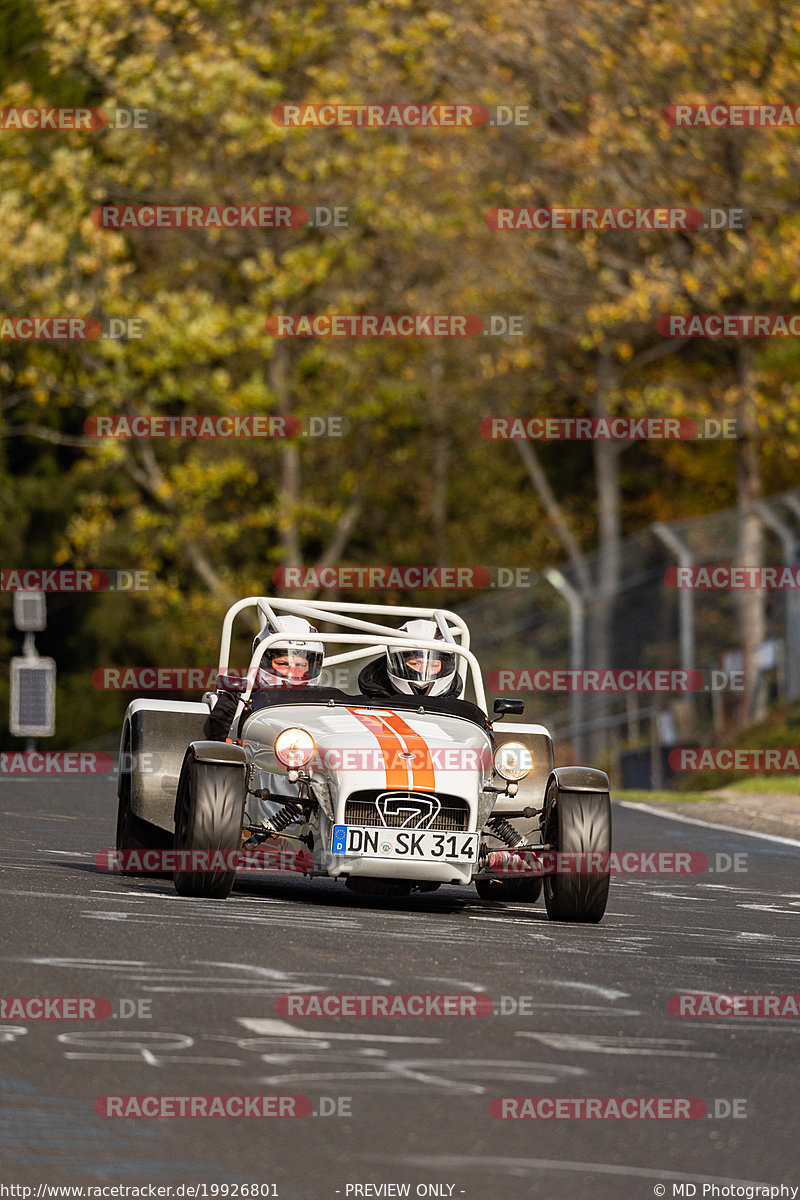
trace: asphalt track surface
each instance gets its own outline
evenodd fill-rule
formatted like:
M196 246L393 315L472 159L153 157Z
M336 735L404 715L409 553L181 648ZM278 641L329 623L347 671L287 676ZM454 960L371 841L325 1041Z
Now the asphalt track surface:
M542 906L483 903L472 889L449 888L403 901L367 901L332 883L281 875L247 877L224 903L181 899L168 879L101 874L94 854L113 845L115 818L114 780L107 778L4 782L1 868L3 996L106 997L114 1004L148 1002L151 1015L98 1021L0 1020L3 1106L1 1132L3 1184L163 1185L213 1184L272 1184L282 1200L402 1194L384 1186L410 1184L409 1196L615 1198L685 1195L745 1195L748 1184L798 1186L798 1018L678 1017L668 1013L667 998L679 991L755 994L799 992L800 847L614 808L614 849L703 851L715 864L717 854L744 854L739 872L615 877L606 918L597 927L551 923ZM745 1115L691 1120L496 1120L488 1107L495 1097L696 1097L721 1114L736 1099ZM275 998L296 992L484 994L508 1014L477 1017L280 1017ZM111 1118L95 1115L94 1101L103 1095L304 1095L319 1109L344 1114L298 1118Z

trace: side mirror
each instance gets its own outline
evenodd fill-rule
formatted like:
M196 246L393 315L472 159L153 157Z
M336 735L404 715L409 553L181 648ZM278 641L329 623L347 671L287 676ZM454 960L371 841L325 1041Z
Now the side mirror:
M493 713L501 717L507 713L522 715L524 712L525 703L522 699L499 698L494 700L493 705Z

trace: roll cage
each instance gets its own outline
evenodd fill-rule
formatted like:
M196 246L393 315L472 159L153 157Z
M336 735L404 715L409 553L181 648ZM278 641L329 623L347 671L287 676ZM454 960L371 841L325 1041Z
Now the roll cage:
M229 608L223 621L218 668L219 676L228 673L234 619L242 612L254 607L279 631L266 637L255 647L248 666L247 687L242 699L249 702L263 655L268 648L287 639L287 633L281 631L281 614L303 617L313 624L323 622L339 627L332 632L314 633L311 640L322 643L323 647L339 645L354 647L331 655L324 654L324 667L371 658L378 649L412 645L423 649L442 650L444 644L468 667L476 704L488 718L485 690L478 661L470 650L469 630L463 619L451 610L358 603L313 601L251 596L238 601ZM388 625L364 619L374 615L435 620L442 634L441 640L419 638Z

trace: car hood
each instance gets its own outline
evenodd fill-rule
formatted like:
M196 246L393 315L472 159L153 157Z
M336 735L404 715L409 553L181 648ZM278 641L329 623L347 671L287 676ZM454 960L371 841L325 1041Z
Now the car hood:
M284 771L271 750L276 736L287 727L298 727L309 731L318 748L309 768L311 776L326 775L336 795L364 789L392 789L441 792L474 798L491 775L492 750L489 735L475 723L461 717L386 708L339 705L290 705L257 710L244 724L241 738L254 751L261 745L255 760L266 769Z

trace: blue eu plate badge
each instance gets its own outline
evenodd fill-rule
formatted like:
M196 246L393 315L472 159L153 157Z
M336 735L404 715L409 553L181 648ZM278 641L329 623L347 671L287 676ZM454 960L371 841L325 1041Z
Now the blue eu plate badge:
M347 825L334 825L333 834L332 853L337 854L346 854L347 830Z

